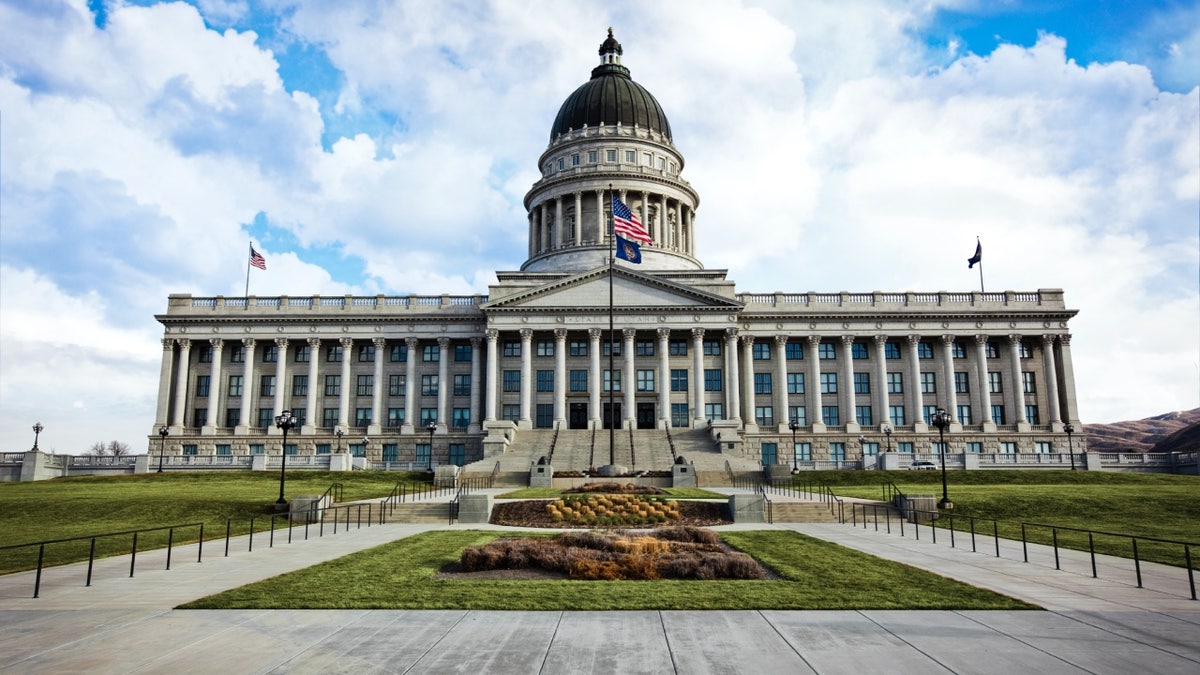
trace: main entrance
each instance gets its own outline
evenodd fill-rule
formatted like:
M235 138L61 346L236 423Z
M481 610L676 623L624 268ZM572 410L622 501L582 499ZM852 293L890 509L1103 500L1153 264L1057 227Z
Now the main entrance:
M588 422L588 404L585 402L571 402L569 408L568 429L586 429Z
M622 416L622 406L621 402L615 401L610 404L606 401L601 403L602 409L603 428L609 428L613 427L613 421L614 417L618 421L617 426L619 429Z
M636 425L638 429L654 429L656 426L655 411L655 404L652 402L638 402L636 405Z

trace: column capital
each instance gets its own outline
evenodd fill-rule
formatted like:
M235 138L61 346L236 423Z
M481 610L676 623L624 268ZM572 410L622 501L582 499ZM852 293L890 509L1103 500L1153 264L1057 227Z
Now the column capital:
M660 340L666 340L670 338L671 329L667 328L659 328L655 331L657 335Z
M599 328L589 328L588 333L590 340L594 341L598 341L602 336L603 330Z
M744 347L748 347L753 345L756 339L754 335L744 334L739 336L739 338L743 346Z
M1008 334L1008 338L1012 343L1016 344L1020 344L1023 337L1023 335L1013 333L1015 334Z
M179 339L175 339L175 343L182 349L186 350L190 350L191 344L191 339L181 338Z
M989 336L984 334L978 334L974 336L977 344L982 345L986 345L988 341Z
M252 350L256 344L256 338L243 338L242 341L243 346L248 350ZM250 357L253 355L248 355L246 356ZM246 359L250 361L250 358Z
M941 336L944 345L953 345L956 336L951 334L945 334Z
M171 338L162 338L162 345L164 351L168 351L172 350L175 345L175 339Z
M694 339L703 339L706 329L697 327L691 329L691 333Z
M822 339L822 337L818 335L808 335L807 338L809 344L814 350L818 347Z
M219 352L223 350L223 346L224 340L221 338L212 338L208 340L214 352Z
M287 348L289 343L289 339L285 337L275 338L274 342L277 347L283 350Z
M474 336L469 339L471 345L473 349L477 349L481 345L483 340L479 336Z
M529 342L532 338L533 330L528 328L524 328L519 330L519 334L522 342Z
M437 337L437 343L441 350L445 350L449 345L451 340L447 337Z
M319 349L321 342L321 338L312 337L307 339L307 344L311 347L315 349Z
M907 341L909 344L914 346L919 344L923 336L913 334L915 335L910 335L906 336Z
M339 344L344 348L348 348L352 347L353 343L353 339L348 337L344 337L339 339ZM347 354L344 358L348 358Z
M382 351L386 346L386 339L381 337L372 338L371 342L377 349ZM378 354L376 358L379 358Z
M568 332L565 328L556 328L553 332L557 343L561 343L565 342Z
M499 332L497 329L487 329L485 332L485 338L489 343L493 343L498 340Z
M1042 334L1042 340L1045 345L1052 345L1055 339L1055 334Z
M418 347L419 343L418 339L414 337L405 338L406 347L410 350L414 350Z
M636 329L630 328L622 328L622 334L625 340L629 341L633 340L636 336Z
M839 337L844 346L849 347L854 341L855 337L851 335L843 335Z
M1065 346L1069 346L1071 341L1072 336L1068 333L1069 334L1060 334L1058 337L1059 343Z
M782 346L786 345L789 339L789 336L785 334L774 335L774 341L777 346Z
M725 335L727 339L736 339L738 335L738 328L734 327L730 327L725 329Z
M874 342L877 346L883 347L887 341L888 337L885 335L876 335L872 337Z

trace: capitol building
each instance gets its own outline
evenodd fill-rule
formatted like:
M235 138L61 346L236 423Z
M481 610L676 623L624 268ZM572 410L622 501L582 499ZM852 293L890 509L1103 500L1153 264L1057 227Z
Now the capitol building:
M724 269L707 269L694 252L704 229L699 193L684 177L685 159L659 101L632 78L610 29L590 78L566 97L550 129L548 146L537 160L540 177L527 192L528 252L519 269L498 272L486 295L210 297L171 294L164 314L161 370L151 447L173 455L279 455L282 439L274 418L289 409L297 420L284 449L290 457L346 454L366 466L491 465L503 460L519 468L542 456L552 457L555 470L582 470L612 461L636 470L665 470L678 453L711 465L873 466L882 453L934 453L941 437L929 419L940 408L951 416L944 433L947 453L986 455L1067 452L1069 423L1079 428L1068 321L1075 315L1059 289L993 292L960 291L768 292L740 291ZM611 259L613 202L625 203L650 235L638 263Z

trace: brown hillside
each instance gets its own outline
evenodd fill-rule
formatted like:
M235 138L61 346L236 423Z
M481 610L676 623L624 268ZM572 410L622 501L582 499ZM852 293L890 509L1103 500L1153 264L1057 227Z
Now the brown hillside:
M1189 411L1173 412L1145 419L1104 424L1084 424L1088 450L1094 452L1175 452L1200 450L1200 407Z

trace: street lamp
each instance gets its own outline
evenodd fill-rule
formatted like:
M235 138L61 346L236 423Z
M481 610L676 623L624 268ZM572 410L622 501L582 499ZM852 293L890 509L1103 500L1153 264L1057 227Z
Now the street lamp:
M276 502L277 506L281 510L287 503L284 497L287 445L287 435L289 430L297 427L297 420L292 414L290 410L283 410L281 414L275 417L275 426L283 431L283 439L281 449L281 467L279 497Z
M883 426L883 432L885 435L887 444L887 448L886 452L891 453L890 437L893 432L893 428L891 424L885 423Z
M429 466L431 467L432 462L433 444L433 439L434 433L437 428L436 420L430 420L426 426L426 428L429 433Z
M345 432L339 425L335 429L335 433L337 440L337 453L341 455L341 439Z
M858 440L860 448L860 454L865 464L865 437L862 435L860 435L857 440Z
M938 509L948 510L953 508L953 502L948 498L946 476L945 446L944 435L945 429L951 425L951 418L945 409L939 408L931 415L930 423L939 430L939 448L941 456L941 460L943 497L938 503Z
M44 430L44 426L40 422L36 422L31 429L35 432L35 441L32 450L36 452L38 449L38 439L40 432Z
M789 423L788 426L792 433L793 449L793 473L798 473L798 455L796 443L796 432L800 426L797 419L793 418Z
M1071 467L1072 471L1076 470L1073 451L1072 435L1075 429L1072 424L1068 423L1064 425L1064 430L1068 438Z
M160 453L160 463L157 472L162 474L163 470L163 459L165 452L165 445L166 439L169 434L169 430L167 426L163 425L158 432L161 438Z

